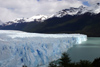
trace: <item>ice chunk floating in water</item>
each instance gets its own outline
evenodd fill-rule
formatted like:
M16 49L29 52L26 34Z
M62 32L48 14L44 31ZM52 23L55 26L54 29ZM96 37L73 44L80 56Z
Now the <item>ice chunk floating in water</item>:
M61 57L61 54L66 51L75 44L80 44L82 42L87 40L87 36L86 35L76 34L43 34L33 33L29 33L18 31L4 30L0 30L0 67L22 67L22 65L25 65L29 67L39 67L43 65L47 64L51 61L55 60Z

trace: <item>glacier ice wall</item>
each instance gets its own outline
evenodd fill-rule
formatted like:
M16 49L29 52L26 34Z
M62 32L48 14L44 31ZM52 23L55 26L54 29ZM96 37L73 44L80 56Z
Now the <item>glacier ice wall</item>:
M22 65L25 65L29 67L39 67L48 63L51 61L55 60L61 57L61 54L66 51L75 44L80 44L82 42L87 40L87 36L86 35L76 34L43 34L33 33L29 33L18 31L4 30L0 30L0 67L22 67Z

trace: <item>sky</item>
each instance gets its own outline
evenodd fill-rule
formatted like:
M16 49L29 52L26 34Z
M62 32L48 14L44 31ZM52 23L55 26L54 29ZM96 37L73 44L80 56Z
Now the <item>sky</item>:
M90 6L98 2L100 2L100 0L0 0L0 20L4 22L5 22L16 19L17 18L27 18L31 17L35 15L41 14L46 15L54 14L59 11L63 9L69 8L72 7L78 7L82 5L89 6Z

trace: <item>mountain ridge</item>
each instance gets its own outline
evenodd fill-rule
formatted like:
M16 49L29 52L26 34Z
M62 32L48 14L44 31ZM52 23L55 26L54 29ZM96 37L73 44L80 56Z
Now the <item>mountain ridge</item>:
M100 3L97 3L97 4L91 7L81 6L79 6L79 8L70 7L69 9L64 9L60 11L56 12L56 13L49 16L43 15L37 14L39 15L35 15L29 18L18 18L14 20L9 21L3 24L4 25L10 25L14 23L19 23L30 22L35 21L39 22L43 22L43 21L53 17L62 17L66 15L80 15L85 13L88 12L95 14L96 14L100 13Z

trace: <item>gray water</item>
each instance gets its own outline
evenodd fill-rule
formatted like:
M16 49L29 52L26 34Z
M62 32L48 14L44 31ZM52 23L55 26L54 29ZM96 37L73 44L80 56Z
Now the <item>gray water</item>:
M70 58L71 58L72 62L79 62L81 60L88 60L92 62L94 59L100 57L100 37L88 37L88 40L87 41L82 43L83 44L73 46L73 47L69 49L67 53L68 53Z

